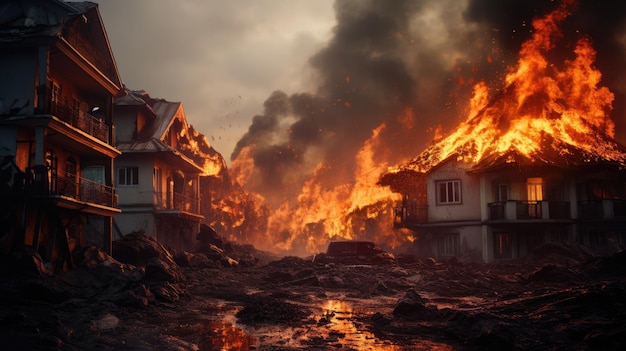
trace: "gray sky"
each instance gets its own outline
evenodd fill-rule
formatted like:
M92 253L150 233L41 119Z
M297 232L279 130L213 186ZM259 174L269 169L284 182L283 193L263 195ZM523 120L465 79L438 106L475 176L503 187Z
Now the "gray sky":
M246 0L226 1L204 0L95 0L99 8L122 79L129 89L148 91L152 97L175 101L182 101L188 120L195 128L206 136L211 144L228 161L236 143L246 131L253 116L263 111L263 103L273 91L279 89L288 92L307 91L314 86L307 59L323 46L330 37L335 22L332 0Z

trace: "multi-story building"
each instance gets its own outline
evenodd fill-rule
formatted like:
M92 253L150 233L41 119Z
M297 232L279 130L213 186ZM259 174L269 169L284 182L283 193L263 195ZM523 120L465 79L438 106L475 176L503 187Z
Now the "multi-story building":
M187 122L182 103L151 98L147 93L139 91L129 91L127 95L119 98L115 102L115 123L117 134L117 147L123 154L116 159L116 186L119 196L119 203L122 213L116 217L115 221L121 232L125 234L136 231L143 231L148 235L153 237L167 247L177 250L188 250L192 248L201 223L204 218L200 209L200 175L203 170L203 165L198 163L184 153L193 142L193 132Z
M395 224L396 228L407 228L417 233L419 253L439 259L463 255L472 255L487 262L520 258L530 254L535 247L548 242L575 242L586 245L601 254L626 247L626 164L572 148L563 153L553 150L531 157L512 150L484 157L478 162L465 162L462 155L454 154L442 161L418 171L409 163L400 167L398 171L386 174L380 182L403 194L403 203L396 209ZM605 140L617 149L624 149L613 141Z
M97 5L90 2L66 2L54 0L34 1L3 1L0 5L0 134L0 152L3 168L2 230L6 250L26 248L39 253L46 262L72 263L70 253L75 245L95 244L110 253L113 217L120 212L113 184L113 161L120 153L114 145L113 112L113 101L122 91L122 85Z

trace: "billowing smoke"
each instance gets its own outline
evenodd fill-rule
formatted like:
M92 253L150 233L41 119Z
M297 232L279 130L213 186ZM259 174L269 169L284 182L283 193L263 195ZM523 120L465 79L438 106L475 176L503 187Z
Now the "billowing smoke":
M317 75L317 91L290 94L280 91L273 92L265 103L263 114L254 117L248 131L239 141L231 157L235 161L248 147L254 162L254 171L246 185L248 189L263 195L273 205L294 200L305 180L310 178L319 163L325 165L323 178L329 187L354 181L355 154L376 128L385 123L380 136L383 145L388 145L388 149L380 151L376 157L390 164L399 163L418 154L439 133L445 133L466 117L467 105L473 84L480 80L496 83L502 79L508 67L514 65L522 42L528 38L532 30L531 21L557 6L559 1L533 0L406 0L393 2L372 0L339 0L334 5L337 23L329 44L309 60ZM626 2L581 0L563 29L563 39L553 54L560 61L571 54L573 42L584 35L590 37L597 52L597 66L604 74L602 84L612 90L616 97L612 118L616 123L618 141L626 142L625 85L622 65L625 61L626 28L624 22Z

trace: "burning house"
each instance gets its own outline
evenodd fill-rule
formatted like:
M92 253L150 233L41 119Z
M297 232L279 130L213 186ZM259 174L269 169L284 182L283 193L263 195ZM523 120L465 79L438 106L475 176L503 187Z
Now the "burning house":
M416 232L421 253L439 258L472 254L486 262L518 258L528 255L537 246L550 241L566 241L582 243L599 252L615 250L626 246L626 149L614 140L614 124L609 117L614 96L606 87L600 86L601 74L594 66L595 52L589 39L581 36L570 55L557 64L548 60L559 38L558 26L569 14L567 1L545 17L533 21L533 36L522 45L517 65L509 69L501 89L490 88L484 83L476 84L468 118L450 135L437 141L412 160L393 168L381 178L381 183L403 195L403 202L396 210L395 225Z
M192 158L185 150L189 150L191 142L188 136L193 134L193 129L188 125L182 103L151 98L145 91L128 91L127 95L115 100L115 107L117 138L117 147L123 153L116 161L116 179L120 206L122 213L116 217L115 221L122 234L138 231L143 231L152 236L164 245L177 250L190 250L200 229L200 224L203 220L200 201L200 176L204 171L204 158Z
M47 1L3 1L0 5L0 82L0 155L2 159L2 228L3 251L28 251L39 254L45 262L60 262L55 268L71 266L71 252L75 246L92 243L110 252L113 217L120 212L113 186L113 161L120 153L114 144L113 125L113 99L121 93L122 85L97 5L89 2L73 3L51 0Z

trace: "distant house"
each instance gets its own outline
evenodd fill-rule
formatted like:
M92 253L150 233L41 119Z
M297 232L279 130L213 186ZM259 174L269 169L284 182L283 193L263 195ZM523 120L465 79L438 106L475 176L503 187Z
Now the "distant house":
M456 256L469 255L487 262L515 259L530 255L533 249L547 242L576 242L587 246L599 253L607 253L626 247L626 167L624 147L601 133L594 137L598 149L582 149L547 137L539 146L539 150L529 154L520 152L514 147L504 152L487 153L479 161L468 161L461 149L442 160L431 162L438 149L432 147L411 161L384 175L381 184L390 186L392 190L403 195L403 202L396 208L395 226L416 232L418 252L423 255L443 259Z
M113 186L113 161L120 153L114 145L113 124L113 99L122 92L122 85L99 12L97 4L89 2L66 2L54 0L2 1L0 5L0 127L0 156L2 160L2 233L4 250L26 249L39 253L46 262L59 262L66 266L71 263L70 253L75 245L94 243L110 253L113 217L120 212Z
M151 98L147 93L140 91L129 91L127 95L115 100L115 125L117 133L117 147L123 154L116 159L115 168L119 205L123 212L115 220L121 235L140 230L153 237L167 247L177 250L191 250L204 217L200 209L200 175L203 170L203 165L186 156L183 150L189 147L191 129L187 122L182 103Z

